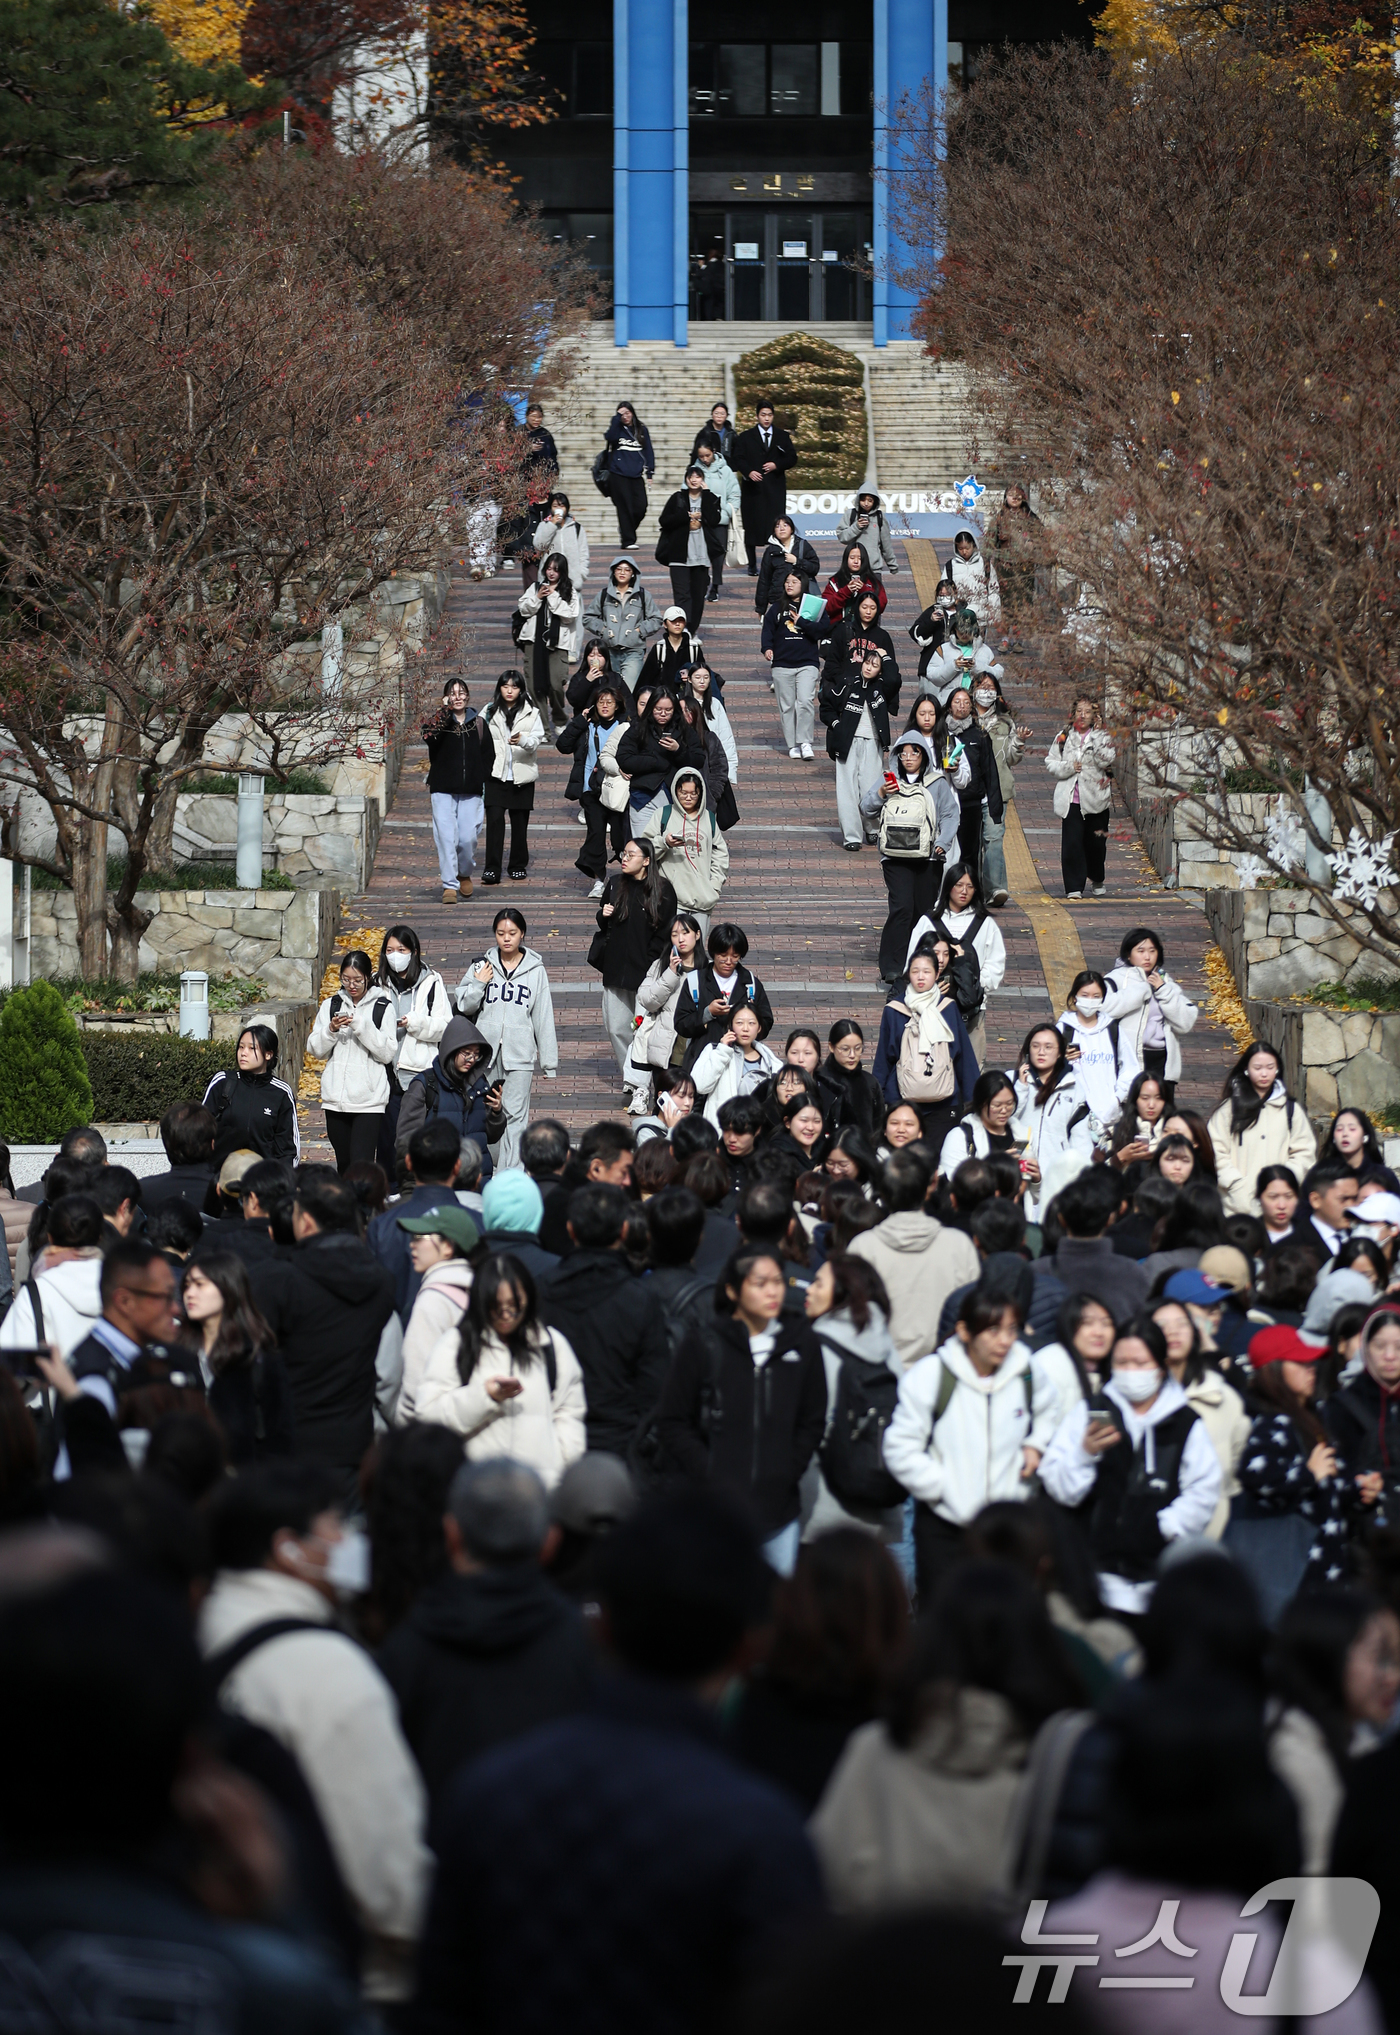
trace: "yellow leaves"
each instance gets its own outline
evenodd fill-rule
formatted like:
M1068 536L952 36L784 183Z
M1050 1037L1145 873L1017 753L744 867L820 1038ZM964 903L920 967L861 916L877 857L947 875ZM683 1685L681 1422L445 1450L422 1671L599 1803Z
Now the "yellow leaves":
M1171 402L1174 407L1180 404L1180 395L1178 391L1172 389L1171 394Z
M150 0L150 15L181 55L191 62L204 64L239 61L242 28L252 0Z
M1229 717L1229 710L1228 706L1222 706L1217 712L1216 716L1217 722L1222 727L1227 725Z

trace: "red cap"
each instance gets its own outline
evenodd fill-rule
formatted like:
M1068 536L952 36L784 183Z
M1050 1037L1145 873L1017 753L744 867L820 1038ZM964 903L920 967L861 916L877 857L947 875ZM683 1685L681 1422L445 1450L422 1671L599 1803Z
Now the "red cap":
M1302 1340L1296 1328L1285 1325L1277 1325L1261 1331L1252 1338L1248 1346L1248 1356L1251 1367L1258 1369L1273 1363L1285 1361L1311 1365L1318 1363L1325 1351Z

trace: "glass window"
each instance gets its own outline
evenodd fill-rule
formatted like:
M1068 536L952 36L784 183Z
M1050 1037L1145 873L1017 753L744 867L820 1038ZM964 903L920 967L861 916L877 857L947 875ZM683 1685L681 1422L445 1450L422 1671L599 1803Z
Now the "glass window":
M840 88L840 42L823 42L821 46L821 72L820 111L822 116L838 116L841 111Z
M717 48L715 44L691 43L689 47L689 117L713 117L717 111L716 98L716 72Z
M769 104L774 115L814 116L819 111L819 46L814 44L774 44L771 48L772 75Z
M842 41L841 50L840 77L840 113L846 117L869 117L872 105L872 44L863 42Z
M718 48L717 78L715 101L717 113L731 117L749 118L762 117L765 111L766 49L763 44L720 44Z
M580 42L575 47L575 68L573 113L578 117L611 117L613 98L613 60L611 44L604 42Z

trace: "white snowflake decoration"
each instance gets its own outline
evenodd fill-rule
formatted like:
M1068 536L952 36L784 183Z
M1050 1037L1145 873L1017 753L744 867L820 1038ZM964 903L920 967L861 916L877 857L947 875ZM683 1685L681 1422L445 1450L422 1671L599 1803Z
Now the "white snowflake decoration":
M1381 891L1390 888L1395 880L1392 852L1396 836L1388 833L1379 840L1368 839L1358 828L1353 827L1344 846L1331 859L1334 878L1333 895L1337 898L1357 902L1367 909L1374 908Z
M1286 874L1302 871L1305 865L1306 836L1302 820L1293 809L1281 806L1266 823L1265 844L1269 858L1274 867Z
M1263 884L1272 874L1266 863L1256 856L1247 854L1239 857L1237 865L1240 889L1253 889Z

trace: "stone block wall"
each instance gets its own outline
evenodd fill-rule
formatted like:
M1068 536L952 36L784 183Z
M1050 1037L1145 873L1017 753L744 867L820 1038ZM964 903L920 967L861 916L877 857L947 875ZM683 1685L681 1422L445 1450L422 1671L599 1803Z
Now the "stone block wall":
M1228 960L1253 1031L1280 1054L1286 1082L1314 1118L1329 1119L1341 1106L1373 1111L1400 1101L1400 1014L1345 1010L1276 1001L1281 998L1302 997L1323 980L1354 980L1385 973L1385 965L1365 951L1357 940L1314 909L1305 891L1231 889L1207 891L1204 907L1215 938Z
M286 875L303 888L329 878L348 895L363 890L371 874L380 831L381 809L377 798L359 793L342 795L272 794L264 798L263 831L263 866ZM226 861L233 865L236 856L238 799L235 795L195 793L178 798L173 842L180 861Z
M215 979L233 975L259 977L274 1000L314 1000L333 951L341 900L338 890L142 892L141 903L154 914L139 947L142 970L202 969ZM76 908L70 892L34 891L32 900L30 977L79 975Z

